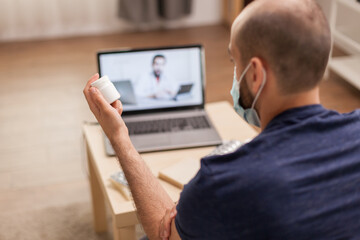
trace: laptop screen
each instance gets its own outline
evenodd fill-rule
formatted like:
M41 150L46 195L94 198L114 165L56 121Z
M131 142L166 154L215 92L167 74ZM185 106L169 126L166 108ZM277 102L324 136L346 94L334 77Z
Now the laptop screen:
M144 110L165 109L190 106L198 106L203 104L204 95L203 90L203 77L202 54L202 49L200 45L151 49L136 49L113 52L99 52L98 56L99 72L101 76L107 75L114 84L120 94L124 112L140 111Z

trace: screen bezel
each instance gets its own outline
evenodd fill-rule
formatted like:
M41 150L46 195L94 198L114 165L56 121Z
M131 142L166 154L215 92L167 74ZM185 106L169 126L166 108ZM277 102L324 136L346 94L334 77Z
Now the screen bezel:
M163 108L159 108L139 110L131 110L123 111L123 115L145 114L148 113L163 112L179 110L202 109L204 108L205 100L205 54L203 46L200 44L193 44L191 45L169 46L160 47L142 48L126 48L115 50L103 50L97 52L97 59L98 71L101 78L103 76L101 71L100 62L100 56L109 54L124 53L136 52L145 51L167 50L178 49L195 48L199 48L200 52L200 62L201 70L202 103L193 105L173 107Z

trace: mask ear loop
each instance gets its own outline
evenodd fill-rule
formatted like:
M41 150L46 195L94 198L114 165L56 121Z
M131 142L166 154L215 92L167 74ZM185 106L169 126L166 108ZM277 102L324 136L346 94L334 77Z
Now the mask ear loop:
M259 97L262 90L265 85L267 77L266 72L264 68L262 68L263 73L264 77L262 83L258 92L255 97L255 98L251 107L253 109L255 106L255 104L258 98Z
M241 75L239 81L238 80L239 84L239 86L241 82L247 72L251 65L251 62L249 62L249 63ZM236 75L236 66L235 68L235 77Z

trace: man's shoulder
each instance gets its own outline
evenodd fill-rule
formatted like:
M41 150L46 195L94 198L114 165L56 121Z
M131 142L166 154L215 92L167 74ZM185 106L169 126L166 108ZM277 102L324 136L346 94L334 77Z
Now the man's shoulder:
M256 184L259 179L263 178L266 173L261 171L261 167L268 169L273 168L271 160L268 158L272 157L268 153L266 159L263 157L265 152L269 151L260 143L264 140L260 137L242 146L235 151L227 154L210 156L201 159L201 167L195 179L197 184L200 182L205 184L201 184L200 186L206 187L216 195L216 191L223 191L226 187L230 191L236 191L235 188L245 188L248 186Z
M190 189L196 188L197 191L203 191L208 193L216 190L216 188L221 187L217 183L232 174L231 172L235 171L236 165L242 164L245 168L245 165L241 163L245 162L245 155L240 151L235 151L235 152L228 154L223 155L219 155L207 156L201 159L201 163L200 168L198 172L195 176L184 188L192 188Z

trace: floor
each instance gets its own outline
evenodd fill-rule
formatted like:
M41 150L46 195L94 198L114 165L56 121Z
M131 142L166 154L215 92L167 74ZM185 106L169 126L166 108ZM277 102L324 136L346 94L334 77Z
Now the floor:
M221 26L207 26L194 28L168 31L133 33L51 40L24 42L0 43L0 71L2 76L0 82L0 212L7 212L24 209L34 209L57 205L65 205L69 203L89 201L90 197L87 179L87 174L81 128L84 121L94 121L82 94L82 89L88 78L97 71L95 52L101 49L111 49L123 47L140 47L197 43L204 44L206 51L206 74L207 80L206 101L211 102L225 100L231 102L230 90L233 76L233 67L228 58L227 48L229 37L229 30ZM321 86L321 99L324 106L342 112L348 112L360 107L360 92L331 72ZM338 55L342 55L341 51L334 51Z

